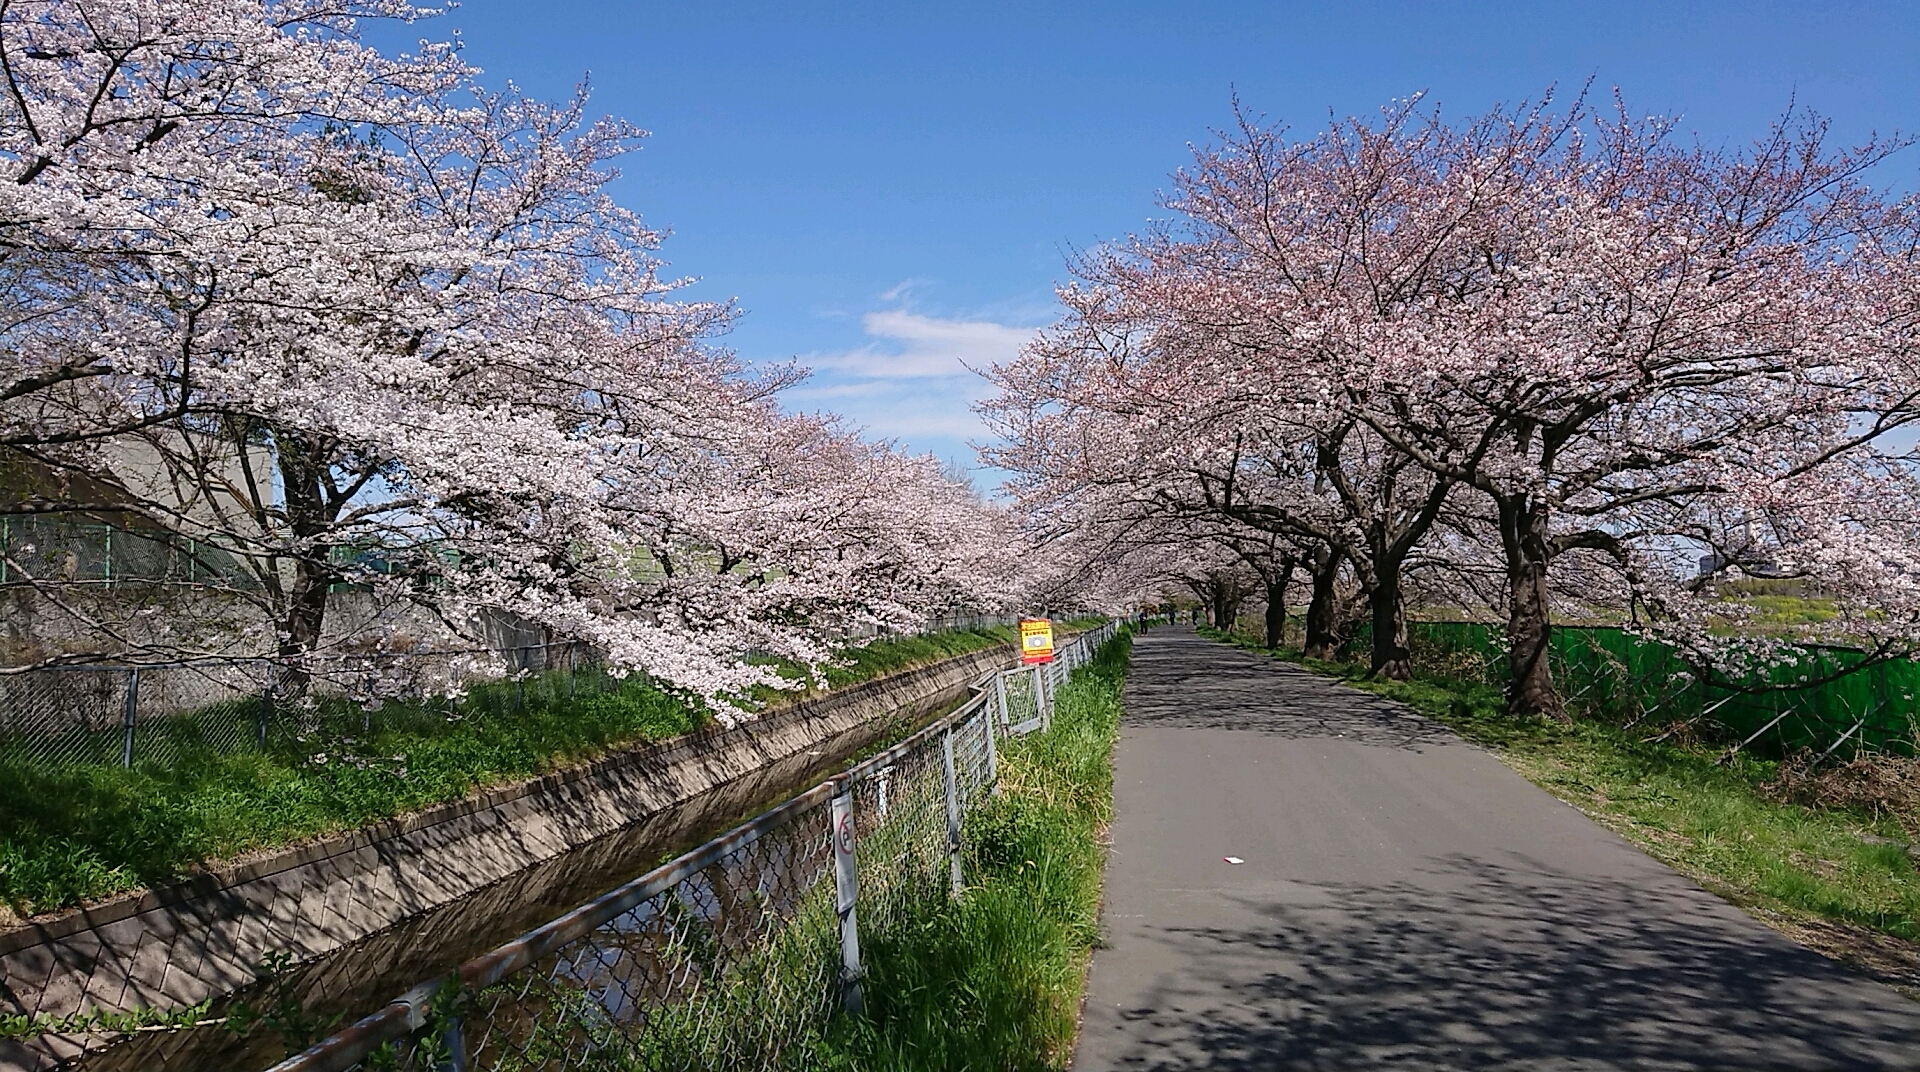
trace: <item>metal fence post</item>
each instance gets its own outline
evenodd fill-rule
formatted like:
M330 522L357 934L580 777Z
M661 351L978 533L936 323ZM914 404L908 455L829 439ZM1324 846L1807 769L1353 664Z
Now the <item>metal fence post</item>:
M995 696L997 703L999 720L1010 727L1012 723L1008 702L1005 672L996 672L994 682Z
M1050 699L1047 693L1044 664L1034 664L1032 668L1032 689L1038 714L1041 724L1040 729L1044 734L1050 727Z
M268 682L262 693L261 713L256 728L256 747L263 752L266 748L268 729L274 710L274 689L272 679L272 672L270 668Z
M997 753L995 716L991 700L982 705L986 768L986 783L992 793L997 794Z
M139 681L139 670L136 666L128 671L123 718L122 763L123 768L130 768L132 764L134 733L137 710L137 701Z
M860 1015L863 1008L860 980L861 971L856 914L858 892L855 847L855 825L850 781L841 780L830 803L830 836L832 843L839 934L842 957L841 976L843 1006L849 1015Z
M524 708L524 680L527 666L530 662L529 649L522 646L518 651L516 658L517 667L514 677L515 691L514 712L519 714Z
M961 825L962 821L955 766L952 729L948 728L942 735L943 776L946 808L948 852L950 864L951 892L957 898L963 893L964 885L960 855Z
M453 1014L448 1020L443 1030L442 1038L447 1051L447 1060L441 1067L440 1072L467 1072L468 1064L462 1017Z

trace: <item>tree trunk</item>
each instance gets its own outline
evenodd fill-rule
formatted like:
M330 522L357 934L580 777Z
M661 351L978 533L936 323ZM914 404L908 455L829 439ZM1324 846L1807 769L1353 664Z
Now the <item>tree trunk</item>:
M1372 649L1371 672L1373 677L1404 681L1411 677L1411 656L1398 563L1376 561L1374 584L1369 596L1371 616Z
M299 551L293 561L293 576L283 604L278 651L283 663L278 689L290 697L304 694L312 677L302 658L321 644L331 586L338 577L322 538L330 532L338 509L322 487L326 461L323 447L306 443L294 436L276 434L275 453L280 473L287 534Z
M1285 595L1293 570L1293 564L1289 561L1282 571L1270 575L1266 581L1265 634L1264 642L1267 649L1275 649L1283 645L1286 620Z
M1507 560L1509 611L1508 635L1510 675L1507 694L1507 711L1514 716L1543 716L1569 722L1553 681L1549 657L1551 630L1547 581L1551 554L1547 508L1524 495L1500 500L1500 519Z
M278 688L291 696L303 693L308 685L310 674L300 663L302 657L318 646L322 636L331 580L331 573L304 559L296 563L294 580L289 591L278 650L285 666Z
M1311 568L1312 582L1312 593L1306 617L1306 633L1303 653L1307 658L1329 660L1333 658L1338 648L1335 619L1336 585L1339 569L1343 559L1337 551L1328 550L1316 556Z

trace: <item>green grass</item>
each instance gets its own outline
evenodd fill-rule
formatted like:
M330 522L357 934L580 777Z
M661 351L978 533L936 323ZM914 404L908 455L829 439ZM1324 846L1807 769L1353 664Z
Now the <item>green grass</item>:
M1838 617L1839 611L1833 600L1826 598L1767 594L1749 596L1736 600L1752 608L1753 613L1747 624L1761 628L1826 623Z
M354 828L465 796L478 789L581 763L613 749L690 732L709 717L698 705L637 678L604 682L604 693L570 696L563 676L553 673L523 683L478 688L459 704L390 704L369 720L345 704L329 710L314 735L276 737L265 752L187 748L176 762L122 768L109 765L50 765L13 759L0 762L0 903L24 917L179 878L198 866ZM1009 629L888 639L851 652L845 666L830 669L829 681L840 686L933 660L1010 642ZM177 729L191 739L190 717Z
M1714 762L1725 751L1720 745L1647 741L1656 731L1582 719L1570 724L1506 716L1499 690L1480 683L1431 677L1405 682L1367 680L1364 664L1304 661L1293 651L1281 656L1356 687L1406 703L1492 750L1518 772L1736 904L1785 916L1833 921L1911 941L1920 940L1920 875L1899 843L1908 837L1891 818L1838 808L1809 807L1777 800L1767 787L1778 775L1778 762L1741 755L1724 765ZM1259 645L1235 636L1232 642L1254 651Z
M1100 842L1112 808L1111 758L1131 637L1123 633L1060 690L1050 731L1006 742L1000 754L1000 793L969 816L965 832L967 892L957 901L934 889L899 907L886 926L862 935L866 1004L865 1018L839 1020L818 1058L825 1067L915 1072L968 1069L1033 1070L1062 1068L1071 1052L1086 963L1096 940L1104 852Z
M1130 637L1122 633L1058 692L1051 730L1002 744L999 795L974 805L964 831L965 892L952 897L944 847L923 820L938 818L937 797L863 830L859 919L864 1010L852 1016L840 1011L839 950L832 881L813 884L766 940L722 950L703 926L684 929L658 955L687 997L650 1010L643 1024L614 1026L590 985L572 978L509 979L479 997L493 1024L515 1023L514 1056L531 1068L563 1059L572 1068L618 1072L672 1068L802 1068L857 1072L1059 1069L1070 1056L1086 962L1095 941L1102 865L1101 832L1111 816L1111 759ZM410 1055L387 1049L365 1067L430 1067L441 1061L431 1053L443 1012L436 1007ZM667 911L686 912L680 901L668 900Z
M940 660L970 653L999 644L1018 644L1018 630L1006 625L979 629L887 638L847 650L837 664L825 667L824 676L829 689L838 688ZM767 702L807 694L806 674L800 666L781 660L772 660L778 672L795 683L789 691L763 689L756 692L756 701Z

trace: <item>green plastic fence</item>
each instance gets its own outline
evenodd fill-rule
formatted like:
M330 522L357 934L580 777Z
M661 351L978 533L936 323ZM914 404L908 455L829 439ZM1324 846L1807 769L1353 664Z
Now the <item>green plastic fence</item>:
M1675 649L1611 627L1555 626L1551 646L1552 670L1561 692L1575 709L1625 719L1668 721L1676 717L1706 717L1739 740L1754 738L1750 746L1777 754L1807 748L1848 753L1863 748L1913 754L1916 737L1916 696L1920 694L1920 663L1903 660L1862 665L1863 653L1848 648L1816 648L1801 665L1777 667L1765 675L1741 680L1738 688L1701 684ZM1498 683L1506 680L1504 633L1497 627L1471 622L1410 622L1409 629L1426 669Z

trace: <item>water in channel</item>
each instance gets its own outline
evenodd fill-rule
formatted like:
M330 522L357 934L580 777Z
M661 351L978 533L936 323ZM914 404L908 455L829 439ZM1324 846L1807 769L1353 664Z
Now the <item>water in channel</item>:
M858 754L914 728L895 719L873 721L638 821L452 902L420 914L233 996L258 1008L295 1002L316 1038L376 1010L418 982L437 976L629 880L836 772ZM65 1066L83 1072L202 1072L209 1069L260 1072L289 1054L289 1038L258 1026L243 1036L218 1025L192 1029L138 1034ZM914 722L924 724L940 712L931 712Z

